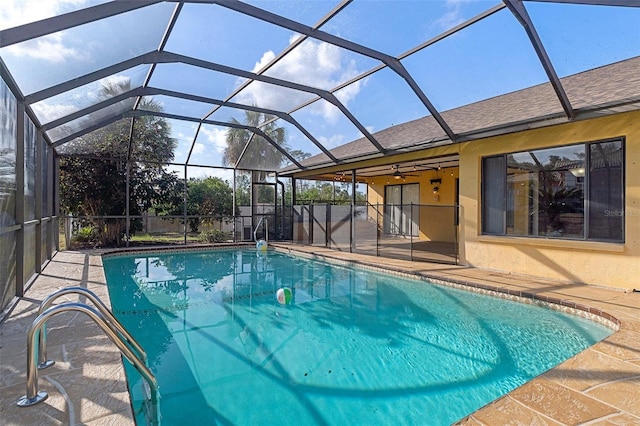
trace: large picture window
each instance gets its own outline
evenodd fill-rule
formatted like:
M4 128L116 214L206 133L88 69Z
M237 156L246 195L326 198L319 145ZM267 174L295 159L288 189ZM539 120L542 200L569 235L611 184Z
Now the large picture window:
M624 242L624 140L612 140L512 153L482 158L482 230L484 234L611 241Z

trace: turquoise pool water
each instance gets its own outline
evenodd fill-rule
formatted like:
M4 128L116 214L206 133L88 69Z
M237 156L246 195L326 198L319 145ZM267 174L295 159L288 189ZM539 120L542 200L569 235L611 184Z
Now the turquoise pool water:
M610 329L578 317L550 310L395 276L344 267L273 252L258 255L255 250L240 249L109 256L103 260L113 312L148 353L148 365L159 382L161 425L386 425L449 425L611 334ZM130 365L125 365L138 426L147 423L141 408L143 398L140 376ZM280 304L275 296L279 288L292 289L292 303Z

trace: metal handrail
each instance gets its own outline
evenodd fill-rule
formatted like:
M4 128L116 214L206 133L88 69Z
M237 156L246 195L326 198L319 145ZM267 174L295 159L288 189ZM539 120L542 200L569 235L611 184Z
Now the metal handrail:
M268 221L267 221L265 216L262 216L257 224L253 234L254 236L254 241L258 242L257 241L257 233L258 229L264 220L265 226L265 241L269 242L268 241Z
M151 402L154 408L153 413L155 417L152 422L157 424L159 419L159 399L157 381L149 369L135 353L126 345L121 337L108 325L106 320L99 311L85 304L74 302L67 302L50 308L36 317L29 329L27 335L27 373L26 394L18 400L17 405L23 407L34 405L48 398L48 394L44 391L38 391L37 347L37 337L44 323L51 317L59 313L73 311L85 313L100 327L121 352L133 365L139 372L145 380L149 387Z
M67 287L53 293L43 300L40 305L37 315L41 314L51 306L55 300L64 295L71 294L78 294L87 297L107 320L106 323L113 331L119 333L126 342L135 349L142 361L146 364L147 360L147 356L145 352L142 348L120 323L102 301L98 297L94 292L82 287ZM43 369L47 368L55 364L55 361L47 359L46 337L46 324L45 322L39 335L39 357L38 368Z

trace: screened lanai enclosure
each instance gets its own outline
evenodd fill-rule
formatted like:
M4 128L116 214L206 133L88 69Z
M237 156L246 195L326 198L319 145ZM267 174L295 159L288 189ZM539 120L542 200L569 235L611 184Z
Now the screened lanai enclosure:
M468 142L533 126L529 119L562 122L638 109L638 99L633 93L593 102L586 94L590 84L563 84L564 78L640 56L640 2L636 0L371 1L95 0L3 0L0 12L0 309L10 306L58 249L69 248L279 240L383 256L457 263L459 242L457 180L462 173L457 155L414 156L419 150ZM511 116L487 116L482 120L468 120L460 108L536 86L542 87L536 102L554 105L549 111L519 111ZM439 193L451 178L450 197L439 199ZM427 245L424 235L438 233Z

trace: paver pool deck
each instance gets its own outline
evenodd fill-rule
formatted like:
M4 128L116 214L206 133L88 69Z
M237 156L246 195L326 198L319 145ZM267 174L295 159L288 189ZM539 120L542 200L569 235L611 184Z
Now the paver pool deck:
M317 247L278 245L314 255L377 267L384 267L402 273L418 274L449 282L463 283L476 288L504 291L511 295L562 303L564 307L574 305L619 323L619 330L607 338L459 421L461 425L640 425L640 293L542 279L460 266L389 259L339 252ZM56 290L71 286L81 286L93 291L109 306L109 301L101 256L104 250L58 252L31 285L19 302L0 325L0 425L132 425L133 421L122 363L118 350L98 327L86 315L72 312L57 315L47 322L49 358L56 360L55 365L39 373L39 389L49 393L49 398L42 403L26 408L17 407L16 402L26 391L26 333L35 316L41 301ZM84 301L76 295L62 296L61 301ZM429 425L427 412L424 425Z

